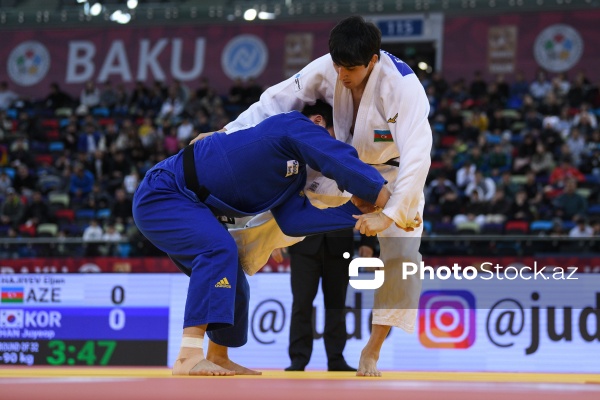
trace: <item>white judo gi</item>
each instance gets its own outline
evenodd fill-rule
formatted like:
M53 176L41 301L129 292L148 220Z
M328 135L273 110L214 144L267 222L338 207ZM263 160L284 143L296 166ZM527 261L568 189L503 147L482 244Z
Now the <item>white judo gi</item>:
M336 138L355 147L362 161L375 165L388 182L392 195L383 212L396 223L378 235L381 249L380 256L385 266L385 283L375 294L372 324L396 326L408 332L414 331L422 282L415 275L403 280L401 274L402 261L418 263L422 260L419 251L422 226L412 232L406 232L396 226L409 227L417 214L423 217L424 199L423 191L431 160L432 132L428 121L429 103L419 79L405 63L389 53L382 51L380 59L375 65L369 77L358 110L353 134L350 134L353 112L352 92L339 82L329 54L316 59L294 76L266 90L258 102L252 105L235 120L226 126L227 131L233 131L256 124L270 115L297 109L321 99L333 105L334 123ZM258 216L248 222L247 228L231 230L240 250L240 259L246 272L252 274L265 265L272 249L289 246L300 239L284 236L269 214ZM308 177L305 193L317 207L336 206L348 201L349 194L340 192L334 182L322 176ZM383 164L394 159L400 163L398 167Z

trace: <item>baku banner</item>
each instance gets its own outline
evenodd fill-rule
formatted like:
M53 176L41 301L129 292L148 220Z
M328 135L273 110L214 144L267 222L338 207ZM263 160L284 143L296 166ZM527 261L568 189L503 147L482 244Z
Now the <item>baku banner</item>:
M310 61L326 53L328 35L335 22L310 23L250 25L211 25L141 28L120 27L58 30L28 30L3 32L3 45L0 49L0 81L8 81L11 88L20 95L37 96L48 93L50 84L56 82L67 92L77 95L87 81L101 83L109 80L116 84L124 83L130 89L136 81L146 82L179 80L193 88L200 77L206 77L218 93L227 93L234 78L255 78L259 84L268 85L275 84L291 74L290 69L300 69Z

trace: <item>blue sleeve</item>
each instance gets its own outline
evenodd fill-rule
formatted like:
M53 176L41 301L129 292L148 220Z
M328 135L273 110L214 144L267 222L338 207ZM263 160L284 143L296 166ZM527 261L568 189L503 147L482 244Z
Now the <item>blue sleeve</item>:
M287 132L291 145L302 157L305 163L325 176L336 181L340 190L345 190L373 204L386 181L375 168L366 164L359 160L357 151L351 146L331 137L325 129L313 123L306 118L298 118L292 120Z
M325 233L354 227L357 221L351 215L360 215L361 213L350 201L339 207L323 209L319 209L313 206L305 196L296 195L273 209L271 211L283 233L289 236L296 237L300 237L314 234Z

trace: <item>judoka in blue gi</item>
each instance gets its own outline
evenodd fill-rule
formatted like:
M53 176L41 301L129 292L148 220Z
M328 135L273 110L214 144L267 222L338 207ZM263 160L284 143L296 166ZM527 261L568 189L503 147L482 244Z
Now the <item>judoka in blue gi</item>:
M148 171L134 195L133 216L140 231L157 247L169 255L182 271L191 276L185 308L182 345L173 369L174 375L213 375L258 374L229 360L226 348L241 346L247 342L249 289L246 278L239 264L236 243L217 217L243 217L271 210L279 226L288 236L300 236L353 227L357 221L351 216L362 213L350 202L338 208L316 209L303 194L307 165L336 181L340 188L367 202L384 207L391 193L383 186L386 182L376 169L360 161L354 148L331 137L325 126L332 123L330 105L318 102L300 112L294 111L270 117L253 127L227 134L218 133L185 148L176 155L162 161ZM210 339L206 359L202 348L205 331Z

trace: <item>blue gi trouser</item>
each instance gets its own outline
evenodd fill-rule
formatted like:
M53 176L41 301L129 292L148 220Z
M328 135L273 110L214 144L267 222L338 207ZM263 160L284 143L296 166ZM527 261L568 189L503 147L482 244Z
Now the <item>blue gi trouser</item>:
M192 192L177 185L175 177L170 171L156 169L148 172L140 184L134 196L133 214L135 222L141 232L158 248L166 253L178 264L191 272L184 316L184 327L208 324L209 337L217 343L233 347L242 346L247 341L249 288L246 278L238 262L237 247L232 237L207 206L200 202ZM226 334L226 343L210 332L216 329L226 328L236 325L235 334Z
M144 236L158 248L168 254L174 262L190 276L190 281L184 315L184 327L207 324L207 334L214 343L229 347L238 347L246 344L248 327L249 286L238 259L235 241L206 205L199 201L193 192L178 185L174 174L166 170L155 169L149 171L140 184L134 196L133 214L136 224ZM340 207L321 210L314 208L304 196L292 196L285 202L274 208L273 212L282 228L288 235L301 236L354 227L355 219L351 216L361 213L350 201Z

